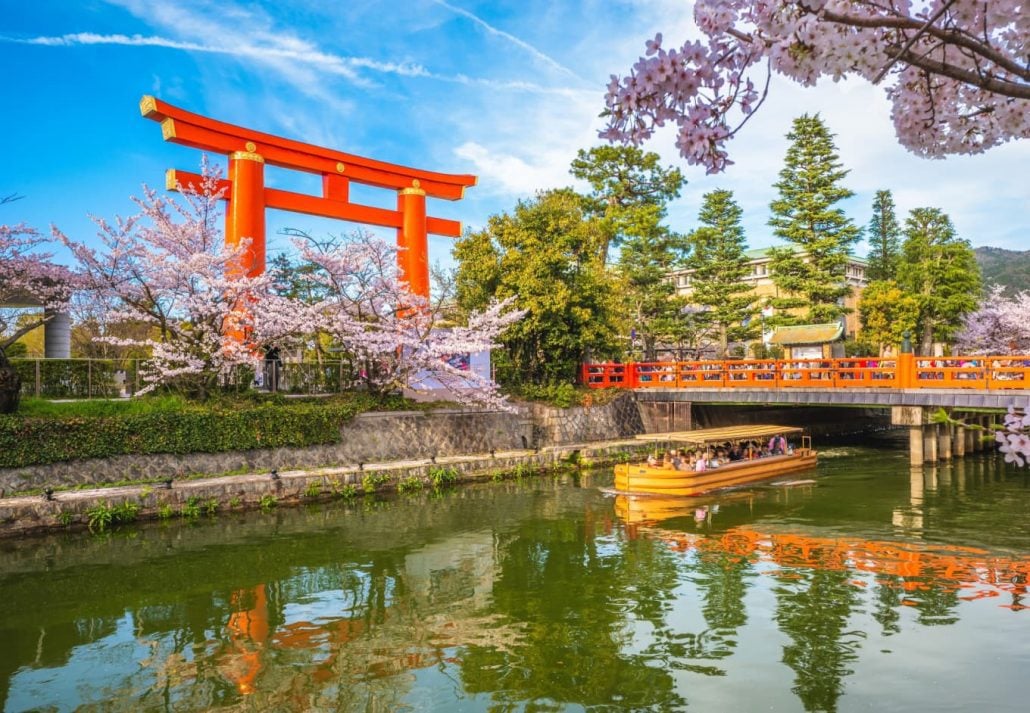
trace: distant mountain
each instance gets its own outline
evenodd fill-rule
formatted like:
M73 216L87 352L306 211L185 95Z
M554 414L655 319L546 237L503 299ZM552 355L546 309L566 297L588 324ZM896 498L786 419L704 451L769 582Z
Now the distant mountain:
M1007 294L1011 294L1022 290L1030 291L1030 251L1015 251L992 247L977 247L974 251L986 285L998 284L1004 287Z

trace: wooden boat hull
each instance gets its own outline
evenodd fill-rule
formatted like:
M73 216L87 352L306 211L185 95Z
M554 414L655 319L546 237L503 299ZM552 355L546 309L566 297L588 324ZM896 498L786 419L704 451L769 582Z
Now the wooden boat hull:
M652 467L645 464L620 464L615 467L615 490L624 493L643 493L672 496L694 496L718 489L743 485L776 477L789 473L815 467L818 455L810 449L800 449L791 455L775 456L749 461L736 462L702 472L682 471L660 466Z

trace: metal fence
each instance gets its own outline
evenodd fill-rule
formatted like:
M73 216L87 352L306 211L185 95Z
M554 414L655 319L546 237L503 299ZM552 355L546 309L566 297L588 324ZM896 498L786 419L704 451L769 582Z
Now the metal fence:
M12 358L11 362L22 379L22 395L54 399L118 398L132 396L147 384L141 376L141 367L145 368L145 360L54 359ZM272 363L266 362L260 374L247 374L245 386L272 392L295 394L321 394L342 392L355 386L356 376L352 363L346 360L314 361Z

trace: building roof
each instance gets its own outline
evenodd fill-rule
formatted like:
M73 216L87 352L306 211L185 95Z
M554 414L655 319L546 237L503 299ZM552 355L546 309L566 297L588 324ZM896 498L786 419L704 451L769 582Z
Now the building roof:
M745 251L745 256L750 260L759 260L769 257L769 251L774 247L785 247L790 249L795 253L803 253L804 251L800 246L794 245L775 245L752 249ZM849 261L864 266L868 265L868 260L853 255L849 255Z
M833 323L787 326L777 327L769 339L771 344L788 345L821 344L837 340L843 335L844 325L838 321Z

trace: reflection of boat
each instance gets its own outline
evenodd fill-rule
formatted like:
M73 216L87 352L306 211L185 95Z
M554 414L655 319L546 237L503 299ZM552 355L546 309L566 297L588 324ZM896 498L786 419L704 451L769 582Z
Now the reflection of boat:
M733 461L700 471L678 469L669 464L649 465L645 463L620 464L615 467L615 490L621 493L634 493L673 496L692 496L718 489L751 483L814 467L818 458L808 436L804 436L801 428L770 425L750 425L682 432L638 435L636 439L661 443L682 445L708 458L715 448L756 444L760 447L768 438L800 438L800 446L789 445L782 454Z

